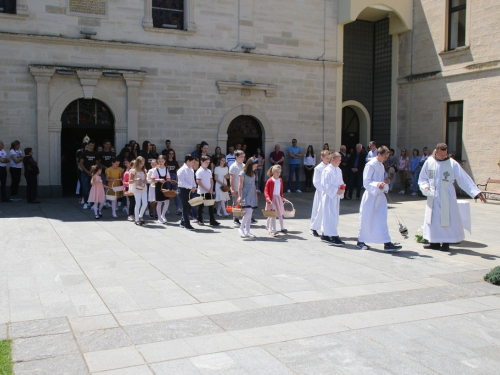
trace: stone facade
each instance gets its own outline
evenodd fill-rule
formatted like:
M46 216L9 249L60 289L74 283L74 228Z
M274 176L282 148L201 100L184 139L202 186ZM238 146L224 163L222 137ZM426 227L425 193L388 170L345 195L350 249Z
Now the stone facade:
M498 163L500 156L497 145L500 135L500 127L495 119L500 107L498 100L498 86L500 82L500 51L495 47L500 31L500 26L497 21L500 14L500 6L491 2L467 2L467 28L466 47L453 51L445 51L447 10L444 1L422 0L414 2L414 24L412 33L405 34L400 37L398 132L398 147L421 148L426 145L432 147L439 141L446 141L446 106L449 101L464 101L463 148L462 152L463 166L477 183L484 183L489 177L494 178L499 175Z
M7 144L18 138L24 147L32 146L41 167L40 184L57 196L61 182L60 156L61 140L61 114L71 101L81 98L99 99L112 110L115 120L115 146L119 150L129 138L141 141L148 139L161 147L165 139L170 139L178 154L191 151L199 141L206 140L212 150L218 145L225 149L228 124L239 115L253 116L262 127L264 152L268 156L276 142L286 148L294 136L304 148L311 144L318 150L324 142L340 147L343 85L344 24L355 21L363 7L378 6L379 2L366 0L275 0L266 2L258 0L185 0L185 31L152 28L151 0L96 1L84 2L65 0L23 0L18 3L16 15L0 14L0 98L0 136ZM500 7L481 2L470 7L469 49L444 54L445 1L419 0L413 2L413 22L411 0L385 0L386 5L397 10L398 17L389 12L384 17L390 16L389 31L393 47L391 91L391 118L389 130L385 119L384 138L390 137L393 148L430 146L444 136L444 112L446 101L465 100L464 148L469 170L479 183L496 172L498 155L485 141L499 135L491 115L496 112L495 93L497 51L492 46L499 27L494 20ZM73 6L106 4L106 13L102 15L102 8L90 10ZM487 163L478 159L485 155L477 149L487 149ZM366 127L364 138L371 139L371 129ZM97 33L88 39L81 31ZM373 8L374 15L385 11ZM255 86L241 85L250 80ZM404 33L414 27L414 33Z

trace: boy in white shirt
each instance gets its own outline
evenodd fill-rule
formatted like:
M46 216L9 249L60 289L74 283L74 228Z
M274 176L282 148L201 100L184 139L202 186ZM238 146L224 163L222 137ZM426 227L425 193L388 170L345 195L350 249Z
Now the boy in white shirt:
M323 150L321 153L321 160L323 161L314 168L313 183L316 190L314 197L313 206L311 215L310 234L316 237L319 237L318 230L320 230L322 226L322 195L321 178L323 170L327 167L330 162L330 154L329 150Z
M210 169L208 169L210 162L210 157L206 156L201 156L201 164L200 168L196 171L196 181L198 185L197 191L199 195L204 197L206 199L213 199L213 177L212 173ZM209 210L210 224L212 226L218 226L221 224L215 220L214 213L214 206L208 206ZM204 206L202 203L198 208L198 225L204 225L203 220L203 210Z

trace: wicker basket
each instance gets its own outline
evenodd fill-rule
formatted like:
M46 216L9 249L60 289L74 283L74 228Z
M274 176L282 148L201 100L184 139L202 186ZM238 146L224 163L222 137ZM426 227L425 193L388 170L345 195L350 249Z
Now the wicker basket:
M202 196L198 196L191 199L190 197L191 195L191 191L189 194L189 198L188 203L193 207L201 205L203 202L203 198Z
M285 210L283 214L283 217L286 218L294 218L295 216L296 211L292 202L288 201L287 203L288 203L292 206L292 210Z
M233 217L236 218L242 217L244 216L246 211L242 208L238 207L233 207L232 210Z
M175 198L177 196L177 192L175 190L163 189L163 185L168 181L165 181L162 185L161 191L166 198Z
M203 205L206 206L213 206L215 203L215 199L204 199L203 201ZM212 194L210 194L212 198L213 198ZM209 194L208 192L207 194Z
M273 210L268 210L262 209L262 214L263 212L264 217L269 218L276 218L277 216L277 211Z
M118 191L122 191L124 186L114 187L113 186L117 181L116 180L112 182L112 186L110 187L107 188L106 192L105 199L111 201L116 201L117 199L116 192ZM114 189L119 189L117 188L121 188L121 190L116 190ZM112 193L112 194L109 193L113 192Z
M231 190L230 186L224 185L220 187L220 190L223 192L229 192Z

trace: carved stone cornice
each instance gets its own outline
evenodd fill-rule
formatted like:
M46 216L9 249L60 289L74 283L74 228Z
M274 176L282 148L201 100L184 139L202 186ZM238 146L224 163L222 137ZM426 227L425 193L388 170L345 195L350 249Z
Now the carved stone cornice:
M228 90L232 89L241 90L242 95L248 96L247 93L253 91L264 91L265 95L270 98L275 97L277 93L277 87L276 85L257 83L252 83L232 81L216 81L217 86L221 95L227 94Z

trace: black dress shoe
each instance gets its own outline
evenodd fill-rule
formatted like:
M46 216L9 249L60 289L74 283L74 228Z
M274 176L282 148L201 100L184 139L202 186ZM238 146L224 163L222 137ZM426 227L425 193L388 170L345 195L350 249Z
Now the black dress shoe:
M204 222L202 220L198 219L197 224L201 226L204 226Z
M210 225L213 226L218 226L221 224L219 222L215 221L214 222L210 222Z
M440 251L450 251L449 243L442 243L442 245L440 249Z
M423 246L424 250L425 249L440 250L440 243L430 243L428 244Z

